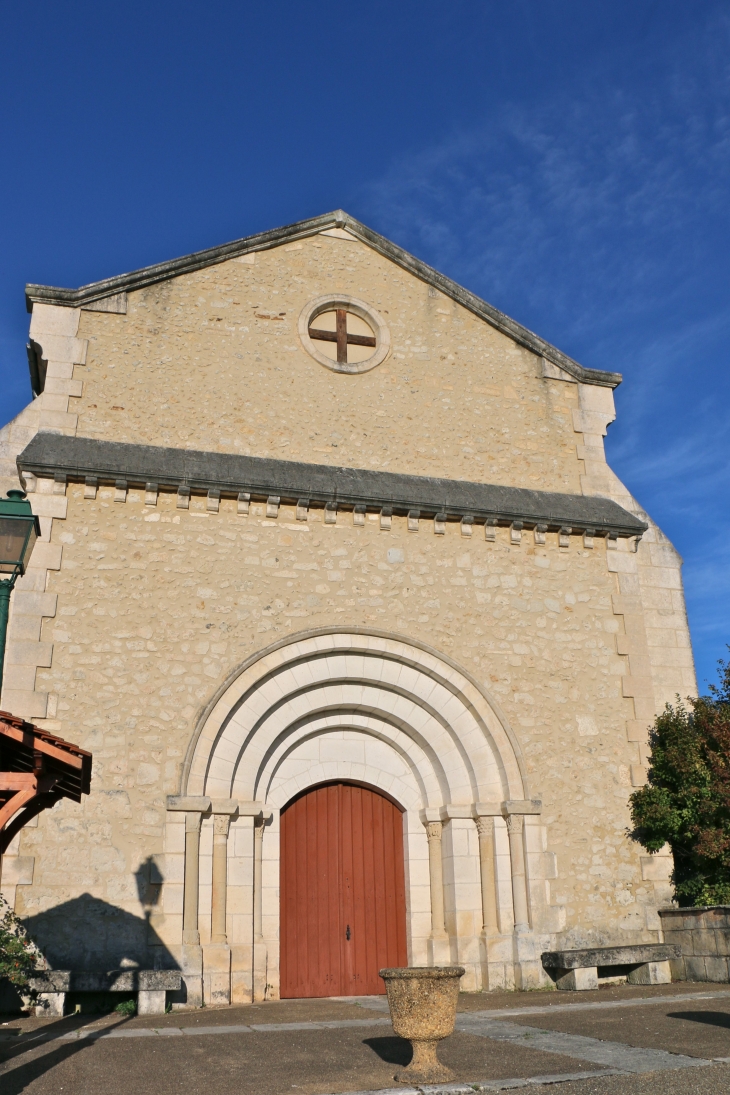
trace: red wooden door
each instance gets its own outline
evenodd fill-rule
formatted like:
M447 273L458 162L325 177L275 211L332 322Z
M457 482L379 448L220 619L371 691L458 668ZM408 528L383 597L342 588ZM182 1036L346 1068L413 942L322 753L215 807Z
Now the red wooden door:
M297 798L281 812L281 997L286 998L383 994L384 985L377 972L382 967L407 965L403 839L403 817L399 809L382 795L363 787L344 783L332 783L315 788Z

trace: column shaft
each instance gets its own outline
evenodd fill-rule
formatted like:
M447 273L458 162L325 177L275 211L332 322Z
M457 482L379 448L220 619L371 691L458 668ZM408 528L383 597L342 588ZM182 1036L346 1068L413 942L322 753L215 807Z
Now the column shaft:
M262 862L264 819L256 818L254 822L254 876L253 880L254 898L254 938L257 942L263 938L262 923Z
M183 910L183 945L199 945L200 939L198 924L199 894L199 865L200 831L202 816L199 812L187 812L186 817L185 847L184 899Z
M442 937L446 935L444 908L443 877L442 846L442 823L433 821L425 824L428 842L432 932L433 937Z
M211 942L215 944L227 944L226 923L227 891L227 849L230 820L230 814L216 814L214 820L212 883Z
M524 819L522 815L513 814L507 817L511 863L511 870L515 931L520 932L529 931L529 916L527 900L526 877L526 869L523 837Z
M476 821L479 843L483 932L487 935L497 934L498 930L497 903L494 856L494 818L490 816L479 816Z

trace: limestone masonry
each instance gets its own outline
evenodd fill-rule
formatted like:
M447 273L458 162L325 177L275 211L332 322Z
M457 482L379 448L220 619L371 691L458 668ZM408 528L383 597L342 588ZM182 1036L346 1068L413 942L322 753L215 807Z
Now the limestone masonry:
M465 989L548 984L539 954L563 948L662 941L657 907L669 903L669 856L647 857L626 838L629 794L645 780L647 728L665 703L696 689L678 553L605 463L603 442L620 376L585 368L340 212L73 292L29 285L31 373L37 398L0 432L0 487L25 486L43 532L13 597L1 706L94 753L92 792L81 805L62 802L17 837L2 863L2 889L57 969L181 968L180 1006L278 997L279 988L279 813L294 796L325 781L352 781L383 792L403 810L409 963L465 966Z

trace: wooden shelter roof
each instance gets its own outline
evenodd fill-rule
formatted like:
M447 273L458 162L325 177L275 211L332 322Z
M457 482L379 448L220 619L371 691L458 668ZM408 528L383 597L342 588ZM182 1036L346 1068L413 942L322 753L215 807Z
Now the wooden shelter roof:
M61 798L67 797L77 802L90 791L92 754L26 721L7 712L0 711L0 854L4 853L15 834L34 816L44 809L53 806Z

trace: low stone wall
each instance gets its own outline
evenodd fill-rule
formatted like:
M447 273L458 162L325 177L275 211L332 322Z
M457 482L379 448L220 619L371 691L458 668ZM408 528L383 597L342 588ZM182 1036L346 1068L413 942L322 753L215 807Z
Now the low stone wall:
M672 980L677 981L708 982L730 982L730 906L715 906L709 907L671 908L659 909L664 942L681 945L682 958L671 960Z

